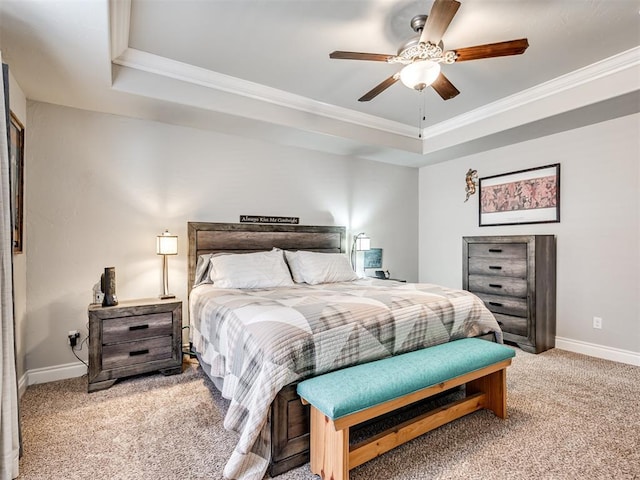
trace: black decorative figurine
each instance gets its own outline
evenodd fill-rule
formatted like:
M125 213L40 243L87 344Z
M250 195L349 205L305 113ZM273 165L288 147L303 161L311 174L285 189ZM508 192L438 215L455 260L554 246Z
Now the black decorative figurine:
M115 276L115 267L105 267L104 272L101 278L101 284L104 295L102 306L105 307L110 306L114 306L118 304L116 293Z

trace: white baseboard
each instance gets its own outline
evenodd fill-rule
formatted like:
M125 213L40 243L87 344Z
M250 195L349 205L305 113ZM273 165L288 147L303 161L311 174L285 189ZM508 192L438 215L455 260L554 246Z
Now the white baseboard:
M28 370L25 374L27 378L26 380L27 386L37 384L44 383L78 377L87 374L87 368L81 361L72 363L36 369Z
M640 353L626 350L603 346L586 342L560 337L556 337L555 344L556 348L599 358L628 364L636 366L640 366Z
M556 348L595 357L619 362L637 366L640 366L640 353L631 351L613 348L566 338L560 337L556 337L555 344ZM87 367L80 362L29 370L20 378L18 383L19 395L21 396L29 385L44 383L78 377L87 374Z
M20 397L21 399L25 392L28 385L28 381L27 378L28 374L25 372L18 380L18 391L19 399Z

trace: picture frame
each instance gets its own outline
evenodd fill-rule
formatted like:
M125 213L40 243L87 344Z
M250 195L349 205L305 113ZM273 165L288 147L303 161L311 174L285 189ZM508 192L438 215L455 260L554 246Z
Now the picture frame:
M13 112L10 112L9 135L9 160L11 195L11 205L13 225L13 253L22 253L23 249L23 230L24 188L24 127Z
M479 178L479 226L490 226L547 223L553 223L560 222L560 164L558 163L486 177Z
M371 248L371 249L364 251L364 269L382 268L382 248Z

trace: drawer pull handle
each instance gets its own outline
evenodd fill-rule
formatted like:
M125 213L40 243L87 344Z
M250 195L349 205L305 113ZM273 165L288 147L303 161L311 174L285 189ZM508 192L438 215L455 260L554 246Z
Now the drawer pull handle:
M142 330L150 328L148 324L143 324L141 325L130 326L129 329L131 331Z
M141 350L133 351L129 352L129 356L135 356L144 355L149 353L149 351L148 349L145 349Z
M490 305L498 307L502 307L503 305L502 303L494 302L489 302Z
M489 284L490 287L495 288L502 288L502 285L500 284Z
M490 247L489 252L494 253L500 253L504 250L497 248L491 248Z
M496 270L500 270L503 268L500 266L489 266L489 269Z

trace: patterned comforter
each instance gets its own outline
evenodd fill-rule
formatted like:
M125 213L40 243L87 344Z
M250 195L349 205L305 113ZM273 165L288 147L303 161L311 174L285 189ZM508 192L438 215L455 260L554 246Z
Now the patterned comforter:
M224 427L240 434L239 441L224 470L224 476L231 479L258 480L264 477L270 458L270 431L268 420L270 405L283 386L301 379L344 367L463 338L494 332L497 341L502 343L502 333L495 319L478 298L466 291L450 289L430 284L411 284L371 279L364 279L353 282L248 290L216 288L212 285L202 285L193 289L190 295L191 339L205 370L230 403L224 422Z

